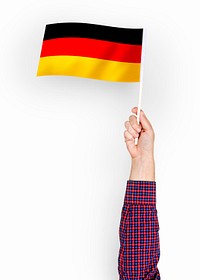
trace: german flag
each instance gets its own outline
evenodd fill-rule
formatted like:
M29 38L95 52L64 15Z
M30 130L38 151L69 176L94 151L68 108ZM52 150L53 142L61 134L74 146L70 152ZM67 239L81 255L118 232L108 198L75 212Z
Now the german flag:
M78 22L65 22L63 23L59 23L47 24L45 30L38 67L37 76L56 75L62 75L73 76L119 82L140 82L140 72L143 32L143 28L126 28L95 24Z

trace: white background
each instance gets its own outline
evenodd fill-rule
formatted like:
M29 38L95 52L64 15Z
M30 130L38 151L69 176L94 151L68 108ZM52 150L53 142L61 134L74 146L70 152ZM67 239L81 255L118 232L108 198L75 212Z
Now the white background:
M0 280L42 280L46 279L95 280L118 280L117 263L119 244L118 228L126 184L130 170L130 158L123 139L124 123L131 113L130 109L138 104L138 84L124 83L116 83L64 76L35 77L46 23L76 21L127 27L146 26L147 36L142 104L142 108L152 123L156 134L155 147L157 193L157 204L160 226L161 255L159 263L159 269L163 279L170 280L185 279L199 279L199 253L200 247L199 208L199 115L200 111L199 72L199 51L200 47L199 30L199 10L196 1L123 1L115 0L31 1L5 1L0 10L0 252Z

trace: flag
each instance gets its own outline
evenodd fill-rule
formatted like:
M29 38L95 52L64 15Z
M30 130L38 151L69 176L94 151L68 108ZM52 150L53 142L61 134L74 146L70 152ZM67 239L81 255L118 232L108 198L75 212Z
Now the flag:
M79 22L64 22L62 23L55 23L46 25L37 72L37 76L60 75L73 76L118 82L140 82L140 73L142 48L143 30L142 28L127 28Z

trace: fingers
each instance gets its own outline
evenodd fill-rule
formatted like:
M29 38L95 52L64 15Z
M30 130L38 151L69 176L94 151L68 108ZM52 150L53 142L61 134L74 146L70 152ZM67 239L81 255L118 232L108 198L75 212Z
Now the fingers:
M140 133L142 128L140 124L138 125L137 121L137 117L135 115L131 115L129 118L129 121L126 121L124 124L127 130L124 133L125 139L127 140L131 140L132 138L132 140L139 137L139 133Z
M125 127L126 127L126 131L124 131L125 142L130 145L131 143L131 146L133 141L134 143L135 138L139 138L141 130L142 132L146 131L153 132L154 134L152 126L150 122L141 108L140 112L140 116L139 117L140 121L139 125L137 121L138 107L135 107L130 111L134 114L129 117L129 120L124 123Z
M129 133L129 136L130 134L132 138L138 138L139 136L139 131L137 131L135 127L137 126L134 124L132 125L134 126L132 126L130 121L126 121L124 124L126 128L128 133Z
M129 131L125 130L124 133L125 142L131 140L133 140L133 136L132 135Z
M140 116L139 119L142 127L145 131L150 130L152 130L152 126L150 122L146 116L143 110L141 108L140 112ZM138 107L134 107L131 111L132 113L136 113L137 115L138 111Z
M135 141L131 134L126 130L125 132L124 130L124 136L127 147L129 151L129 152L134 150L135 146Z
M141 124L138 124L137 119L137 115L133 113L135 115L131 115L129 118L129 122L131 126L136 132L140 133L140 132L142 128Z

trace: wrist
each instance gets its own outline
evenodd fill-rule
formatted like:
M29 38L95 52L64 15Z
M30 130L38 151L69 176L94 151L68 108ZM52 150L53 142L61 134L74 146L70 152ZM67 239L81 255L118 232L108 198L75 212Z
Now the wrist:
M130 173L129 180L140 180L151 181L155 181L155 163L154 156L152 155L148 155L148 156L136 158L132 158L131 163L131 169Z

